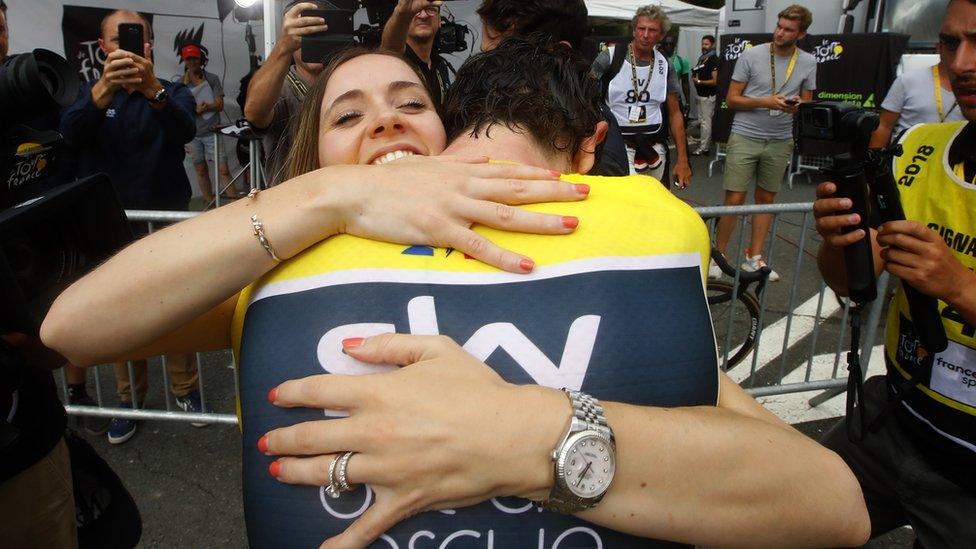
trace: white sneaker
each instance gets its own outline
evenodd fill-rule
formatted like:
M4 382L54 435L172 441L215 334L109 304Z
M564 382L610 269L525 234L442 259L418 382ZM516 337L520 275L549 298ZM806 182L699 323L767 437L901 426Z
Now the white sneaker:
M719 266L714 260L710 260L707 277L708 279L717 280L721 278L723 274L723 272Z
M740 267L743 271L752 272L756 271L764 267L769 267L761 255L757 255L749 256L747 251L746 256L746 261L742 263ZM776 271L770 269L770 274L768 278L769 282L775 282L781 279Z

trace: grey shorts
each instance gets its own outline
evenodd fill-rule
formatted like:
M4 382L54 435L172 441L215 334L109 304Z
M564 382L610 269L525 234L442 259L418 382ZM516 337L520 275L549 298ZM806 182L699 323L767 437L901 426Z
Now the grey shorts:
M755 178L758 186L772 193L779 192L783 179L792 156L794 145L793 139L756 139L732 133L728 139L723 186L726 191L746 192Z

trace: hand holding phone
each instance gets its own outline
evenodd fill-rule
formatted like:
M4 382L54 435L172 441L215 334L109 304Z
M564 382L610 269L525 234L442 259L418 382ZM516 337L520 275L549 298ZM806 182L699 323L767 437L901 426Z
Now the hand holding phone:
M783 101L788 105L791 106L795 106L799 104L800 103L799 99L791 97L792 98L787 98Z
M140 56L145 56L144 45L144 29L142 24L136 23L119 23L118 28L118 37L119 49L125 50Z

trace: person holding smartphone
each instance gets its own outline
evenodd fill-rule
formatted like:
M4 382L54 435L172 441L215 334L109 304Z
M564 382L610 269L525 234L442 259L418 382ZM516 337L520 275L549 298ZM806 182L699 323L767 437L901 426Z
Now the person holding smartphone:
M196 103L190 89L181 83L156 78L152 57L153 36L150 24L142 14L117 9L101 21L99 45L107 57L99 80L81 86L77 100L62 113L60 129L67 145L76 149L78 160L76 176L83 177L100 172L108 174L125 209L186 211L191 197L190 185L183 164L185 155L184 144L190 142L196 134ZM173 355L167 361L172 390L181 408L190 411L203 411L197 386L197 364L193 355ZM134 375L131 380L125 363L115 365L120 406L131 407L141 401L147 389L146 364L135 364ZM136 431L136 422L128 419L114 418L107 429L109 442L119 444L128 440ZM141 47L137 53L122 48L136 49L130 25L137 25L140 32L134 33ZM134 383L137 398L134 402L130 383ZM135 232L145 232L146 226L137 226Z
M757 182L754 196L756 204L772 204L779 190L794 149L793 121L799 102L812 100L816 82L817 58L797 48L797 42L805 37L812 20L812 13L801 5L792 5L780 12L772 42L748 49L737 61L727 95L728 106L735 114L728 143L724 181L725 205L740 205L744 203L748 189L754 178ZM743 270L754 271L767 266L764 250L766 235L772 222L771 214L755 214L752 218L751 238L742 265ZM716 233L716 246L724 255L736 223L737 217L727 216L720 219ZM713 260L709 268L709 278L720 278L722 273ZM768 279L775 282L781 277L772 270Z
M291 2L286 4L282 26L275 47L262 65L254 74L247 87L247 98L243 108L244 116L253 128L262 132L262 147L264 151L264 172L268 185L275 185L283 181L285 160L291 147L292 138L289 129L290 121L296 116L313 82L323 69L323 64L302 61L301 50L302 37L327 31L329 26L323 17L302 16L305 11L319 9L319 5L313 2Z

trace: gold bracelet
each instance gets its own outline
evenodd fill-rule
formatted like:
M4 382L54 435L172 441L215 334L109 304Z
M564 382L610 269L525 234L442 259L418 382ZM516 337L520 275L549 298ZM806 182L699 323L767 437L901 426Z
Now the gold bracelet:
M250 219L253 229L253 233L261 245L276 263L280 263L282 261L276 254L265 234L263 225L256 215L252 215Z

